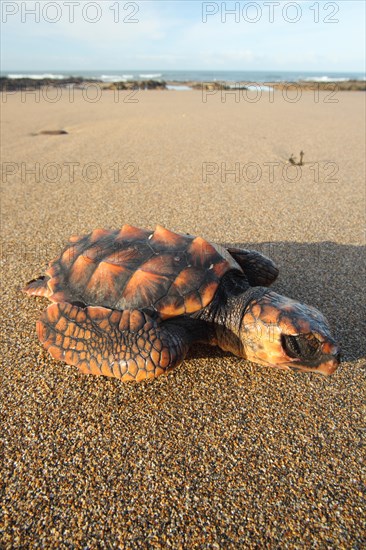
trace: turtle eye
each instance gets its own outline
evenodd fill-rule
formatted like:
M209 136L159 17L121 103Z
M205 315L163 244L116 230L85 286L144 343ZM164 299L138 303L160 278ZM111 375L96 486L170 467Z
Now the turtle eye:
M311 359L315 358L321 351L321 344L317 338L313 334L309 334L289 335L281 334L281 340L282 346L287 355L292 358Z

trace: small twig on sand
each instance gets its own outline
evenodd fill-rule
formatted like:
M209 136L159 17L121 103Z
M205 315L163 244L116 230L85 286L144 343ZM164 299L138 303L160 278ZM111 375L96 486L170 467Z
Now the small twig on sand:
M300 153L300 161L298 162L297 163L296 158L292 153L288 161L288 162L292 164L293 165L302 166L303 164L303 158L305 153L301 150Z

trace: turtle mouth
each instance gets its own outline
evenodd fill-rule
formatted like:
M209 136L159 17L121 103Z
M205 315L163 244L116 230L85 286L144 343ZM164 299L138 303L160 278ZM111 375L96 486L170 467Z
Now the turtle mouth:
M281 334L281 343L286 355L292 359L299 360L306 362L312 363L320 357L322 352L321 343L313 334L307 334L289 335Z
M301 334L297 335L281 335L281 341L283 349L286 354L292 361L285 363L286 367L294 371L307 371L320 373L328 376L336 370L341 360L341 355L339 347L334 344L320 341L312 334Z

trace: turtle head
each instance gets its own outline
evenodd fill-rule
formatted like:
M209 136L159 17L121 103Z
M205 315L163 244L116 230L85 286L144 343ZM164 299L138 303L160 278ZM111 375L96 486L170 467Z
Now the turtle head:
M324 316L316 309L310 306L298 302L263 288L264 292L260 292L252 298L247 306L242 320L240 332L245 357L249 360L257 363L289 370L309 371L329 375L335 371L340 362L340 349L331 335L328 323Z

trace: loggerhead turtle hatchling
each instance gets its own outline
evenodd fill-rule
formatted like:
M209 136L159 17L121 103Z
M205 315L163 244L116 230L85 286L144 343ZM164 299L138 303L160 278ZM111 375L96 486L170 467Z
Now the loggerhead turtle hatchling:
M340 361L340 351L329 330L327 321L318 310L278 294L267 288L278 276L278 270L272 261L258 252L224 247L210 243L199 237L174 233L158 225L154 231L124 225L121 230L97 229L85 236L73 236L60 256L51 262L45 276L30 281L24 289L28 294L47 297L53 302L37 322L38 338L54 358L78 367L81 372L115 377L125 381L139 381L166 373L183 361L190 346L197 342L215 345L245 359L267 366L329 374L334 372Z

